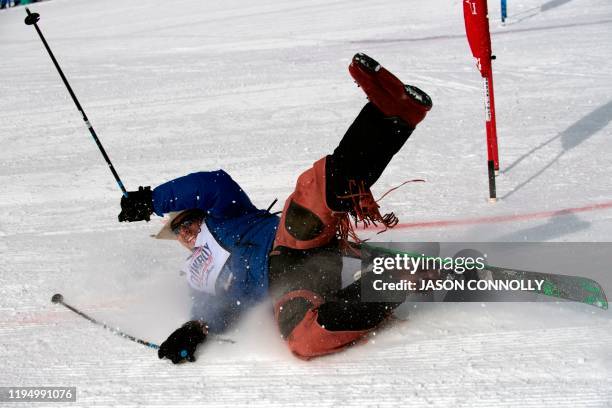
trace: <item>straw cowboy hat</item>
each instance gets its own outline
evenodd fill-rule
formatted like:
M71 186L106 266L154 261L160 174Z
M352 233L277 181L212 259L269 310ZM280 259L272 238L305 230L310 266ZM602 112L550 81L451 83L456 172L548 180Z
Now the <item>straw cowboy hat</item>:
M179 211L177 212L172 212L168 213L168 217L164 220L165 224L163 226L156 235L152 236L156 239L177 240L177 236L172 232L172 228L171 226L173 222L178 216L185 211Z
M177 237L172 230L181 223L181 221L188 218L192 216L204 218L205 214L204 210L196 209L190 209L186 210L168 213L168 216L163 227L159 231L156 235L152 236L157 239L173 240L177 240Z

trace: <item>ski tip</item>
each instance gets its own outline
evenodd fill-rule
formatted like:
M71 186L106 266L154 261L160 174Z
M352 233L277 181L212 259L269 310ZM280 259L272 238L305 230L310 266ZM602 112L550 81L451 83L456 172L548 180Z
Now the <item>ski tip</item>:
M588 298L586 299L585 299L584 303L597 307L603 310L608 310L608 303L606 299L598 299Z
M63 295L62 295L58 293L52 296L51 301L53 303L59 303L63 302Z
M602 298L597 301L594 305L604 310L608 310L608 302L606 297L604 293L602 291Z

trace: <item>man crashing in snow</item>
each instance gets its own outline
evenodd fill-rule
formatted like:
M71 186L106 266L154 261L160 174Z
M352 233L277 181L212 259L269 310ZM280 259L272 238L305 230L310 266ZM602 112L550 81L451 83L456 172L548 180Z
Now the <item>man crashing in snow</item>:
M349 216L357 222L379 223L390 229L398 222L393 213L382 216L370 190L392 158L401 148L432 106L430 97L417 87L406 85L366 54L355 54L348 71L369 99L332 154L321 158L299 177L294 191L286 201L280 218L266 210L257 209L237 183L223 170L195 173L167 182L153 189L141 187L121 200L120 221L149 220L152 213L162 216L169 213L171 217L156 238L175 239L192 252L184 268L193 295L192 320L173 332L161 346L158 355L174 362L195 361L194 352L209 332L220 333L238 318L242 312L269 295L274 303L274 315L280 331L294 355L305 359L336 352L358 341L384 321L400 303L382 302L361 302L359 281L341 288L342 252L356 237Z

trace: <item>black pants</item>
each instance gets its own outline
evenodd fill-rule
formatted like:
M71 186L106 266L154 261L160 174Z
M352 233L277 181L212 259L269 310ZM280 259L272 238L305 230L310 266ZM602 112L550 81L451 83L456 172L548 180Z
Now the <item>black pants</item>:
M331 209L348 211L352 203L348 200L341 200L336 197L351 194L348 184L349 180L363 181L366 188L370 188L379 178L395 154L400 150L414 130L399 119L386 117L371 102L364 106L359 114L347 131L332 155L327 156L327 179L326 200Z

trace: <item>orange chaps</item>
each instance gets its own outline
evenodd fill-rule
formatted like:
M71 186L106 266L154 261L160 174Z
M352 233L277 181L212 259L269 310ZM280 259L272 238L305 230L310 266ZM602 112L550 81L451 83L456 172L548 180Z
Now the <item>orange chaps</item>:
M400 303L361 302L361 282L355 282L343 289L341 284L342 260L341 249L346 249L349 238L359 242L349 218L349 211L356 223L380 225L390 229L399 222L393 213L381 215L376 201L372 196L370 188L378 179L394 155L399 151L431 106L430 97L416 87L406 86L386 70L367 68L379 64L362 54L357 54L351 65L351 73L373 101L365 105L332 154L319 160L299 176L294 192L286 200L269 262L269 290L274 302L275 316L280 331L294 354L305 359L336 352L358 341L389 316Z
M335 237L339 216L345 213L334 213L326 204L326 156L314 163L312 167L301 174L298 178L294 192L286 200L273 247L275 248L280 246L295 249L303 250L315 248L326 245Z
M339 351L358 341L372 330L329 331L318 323L318 308L331 293L341 289L341 255L335 240L338 222L347 213L334 213L326 204L326 158L322 158L299 176L294 192L286 200L270 259L270 289L274 302L275 317L280 330L292 352L299 358L307 359ZM325 255L321 256L321 251L325 251Z
M299 297L307 300L311 305L303 317L291 332L285 338L290 349L295 356L307 360L315 357L333 353L340 351L359 341L372 330L336 331L328 331L317 322L318 313L317 309L324 301L314 293L307 290L296 290L288 293L276 302L274 310L277 323L280 319L280 314L283 310L283 306L286 302Z

